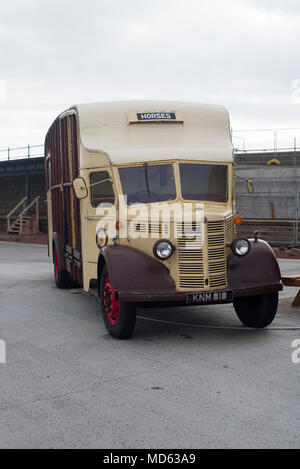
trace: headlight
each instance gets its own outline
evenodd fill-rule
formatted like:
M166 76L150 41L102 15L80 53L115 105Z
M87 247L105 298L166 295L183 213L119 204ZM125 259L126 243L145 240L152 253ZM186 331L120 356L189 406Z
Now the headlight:
M100 228L97 230L96 237L96 243L99 249L101 250L108 245L108 236L106 231L104 228Z
M239 257L243 257L247 255L250 251L251 247L249 240L245 238L239 238L235 240L234 240L231 247L234 254Z
M161 240L156 243L155 244L153 250L154 255L160 260L166 260L170 258L175 250L175 248L170 241L166 240Z

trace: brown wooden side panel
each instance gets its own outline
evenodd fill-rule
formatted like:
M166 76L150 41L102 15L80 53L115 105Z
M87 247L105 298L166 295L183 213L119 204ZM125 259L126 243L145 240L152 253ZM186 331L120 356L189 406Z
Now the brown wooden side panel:
M45 153L46 159L50 151L51 163L51 184L52 206L53 233L58 233L61 253L63 253L61 261L61 268L69 271L71 278L76 281L79 285L82 285L82 279L80 221L80 203L75 196L73 191L72 182L79 174L78 142L77 133L77 121L75 113L68 113L59 117L54 123L47 134L45 146ZM46 181L48 177L47 164L46 166Z
M64 252L63 248L64 246L63 218L62 199L60 191L61 179L60 147L60 142L59 119L57 119L52 126L47 134L45 148L45 152L46 158L50 152L51 168L51 187L50 187L52 199L52 214L53 232L59 234L59 239L61 252ZM65 262L63 258L61 260L63 270L65 268ZM46 174L47 179L48 174Z

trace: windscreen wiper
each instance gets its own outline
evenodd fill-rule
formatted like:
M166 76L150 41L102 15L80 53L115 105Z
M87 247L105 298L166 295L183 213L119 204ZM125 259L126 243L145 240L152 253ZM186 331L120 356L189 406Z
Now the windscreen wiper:
M149 185L148 170L148 165L149 164L145 163L145 176L146 184L148 195L150 201L151 203L151 194Z

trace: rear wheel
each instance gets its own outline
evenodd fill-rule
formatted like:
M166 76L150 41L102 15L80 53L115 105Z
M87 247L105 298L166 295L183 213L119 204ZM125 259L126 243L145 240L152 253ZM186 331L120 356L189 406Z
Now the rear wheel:
M55 283L58 289L65 289L68 287L69 279L69 274L67 271L59 269L60 264L58 255L58 251L54 248L54 271Z
M118 292L114 289L112 287L107 267L104 266L101 277L100 284L100 295L101 299L102 313L106 328L109 334L114 337L120 339L127 339L131 338L134 332L136 321L136 305L131 303L124 303L119 301Z
M238 317L243 324L248 327L255 328L265 328L270 325L273 321L276 315L278 307L278 292L274 293L241 298L234 299L234 307Z

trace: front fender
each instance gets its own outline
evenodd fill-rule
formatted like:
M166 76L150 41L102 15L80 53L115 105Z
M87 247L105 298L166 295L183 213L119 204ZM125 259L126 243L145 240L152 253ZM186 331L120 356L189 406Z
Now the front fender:
M258 240L250 239L251 251L247 256L243 257L231 256L228 262L228 274L229 288L236 290L240 290L252 288L260 291L271 286L278 286L278 290L282 290L281 279L281 272L275 255L268 243L262 240Z
M120 291L141 291L146 292L175 291L175 285L169 274L169 270L159 261L134 248L118 245L114 246L108 246L103 249L100 254L98 264L98 279L100 279L101 271L105 262L109 272L111 283L113 288Z

